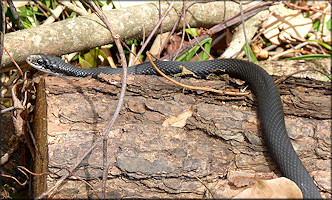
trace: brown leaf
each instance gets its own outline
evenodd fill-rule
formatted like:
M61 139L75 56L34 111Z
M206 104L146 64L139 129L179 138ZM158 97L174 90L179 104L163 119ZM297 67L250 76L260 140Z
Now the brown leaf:
M251 46L253 52L259 61L260 60L264 60L268 58L268 51L265 50L261 48L261 44L263 43L253 43Z
M311 18L304 18L303 14L299 11L286 8L281 1L280 4L275 6L271 6L269 9L274 12L272 16L268 19L265 25L265 31L263 32L264 36L268 39L274 44L278 45L283 42L288 42L296 41L296 38L304 39L312 27L313 25Z
M167 55L171 53L180 47L181 42L182 38L181 37L177 35L173 35L172 37L171 35L170 42L166 47L166 53ZM183 45L187 42L185 41L184 41Z
M294 199L303 198L302 192L301 191L297 185L292 181L291 180L284 177L268 180L260 180L256 182L254 186L245 190L239 194L234 197L233 198L233 199L242 198L289 198Z
M198 76L193 72L184 67L185 66L180 65L179 67L181 71L182 72L174 75L177 76L186 76L191 75L196 78L199 78L199 76Z
M174 116L172 116L164 121L162 125L168 127L168 126L177 127L183 128L186 124L186 120L190 117L191 117L193 112L193 108L191 107L190 109L178 115Z

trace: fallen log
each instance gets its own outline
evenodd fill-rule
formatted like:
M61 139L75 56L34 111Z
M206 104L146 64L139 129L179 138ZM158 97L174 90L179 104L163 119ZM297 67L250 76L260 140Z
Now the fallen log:
M281 174L267 150L261 137L254 95L242 96L222 96L202 91L189 91L179 87L159 76L129 76L127 91L123 107L109 137L108 159L111 164L108 174L106 198L138 197L143 198L202 198L206 197L223 198L231 198L252 185L256 180L277 178ZM38 155L35 169L37 173L48 169L60 176L66 174L66 170L58 171L59 169L70 168L83 153L88 149L105 127L115 108L120 88L121 75L115 75L108 83L89 78L54 77L50 76L42 78L39 84L34 127L37 142L42 152L42 158ZM330 198L331 146L330 134L331 130L331 92L330 83L304 78L292 77L281 83L279 87L285 110L285 119L289 135L300 158L320 189L323 197ZM74 173L87 181L101 194L102 160L102 142L84 161ZM72 176L59 189L53 198L96 198L92 190L79 180ZM190 78L178 79L183 83L195 86L207 86L217 89L243 88L247 85L237 86L238 81L228 79L229 84L218 79L204 80ZM35 177L35 194L38 195L56 182L58 176L52 175L48 177ZM192 116L187 119L184 127L166 127L162 124L171 117L190 111ZM287 66L301 66L297 61L290 61ZM330 66L328 60L326 67Z

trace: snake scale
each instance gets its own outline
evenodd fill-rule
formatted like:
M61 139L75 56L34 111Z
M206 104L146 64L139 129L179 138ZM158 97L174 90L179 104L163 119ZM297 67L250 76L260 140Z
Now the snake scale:
M212 72L220 70L228 74L232 77L238 78L243 80L250 85L256 96L258 103L258 114L265 144L282 172L284 176L292 180L298 185L302 192L304 198L316 199L321 197L317 188L307 171L298 157L291 143L286 130L284 119L284 114L282 104L278 90L272 78L264 69L257 65L243 60L233 59L217 59L208 61L196 62L162 61L156 61L155 64L161 71L167 75L173 75L181 72L179 65L184 67L202 78L204 78ZM96 77L101 73L112 75L123 73L121 68L114 69L112 68L100 68L82 69L66 63L57 57L48 55L37 54L28 56L26 61L33 67L41 71L57 75L80 77L85 77L89 76ZM157 75L156 71L150 63L142 63L128 68L128 74L145 75Z

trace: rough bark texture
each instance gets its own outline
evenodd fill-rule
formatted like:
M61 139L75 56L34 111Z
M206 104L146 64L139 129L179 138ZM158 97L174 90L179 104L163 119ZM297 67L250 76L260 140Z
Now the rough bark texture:
M27 56L31 54L41 53L45 54L60 55L74 52L78 52L114 42L109 32L104 25L95 15L91 15L65 20L48 25L43 25L38 27L6 34L5 37L5 46L18 64L23 64ZM105 14L113 27L122 40L135 39L140 39L145 33L145 36L149 35L159 20L158 3L148 3L143 5L121 9L105 11ZM208 28L219 23L235 14L239 13L239 5L231 1L217 1L208 3L197 3L190 7L186 13L186 21L192 27L203 27ZM163 22L163 31L166 32L171 30L178 16L174 8L179 12L183 10L183 3L179 1L175 1L173 8ZM13 65L12 61L6 53L3 58L3 68L8 67ZM169 5L167 2L161 2L161 13L165 12ZM242 5L244 9L256 3L246 5ZM178 28L181 28L183 23L181 21ZM188 2L187 6L192 2Z
M200 91L188 91L172 84L163 78L155 76L129 76L128 88L124 106L109 138L108 159L111 163L107 183L107 198L141 197L146 198L212 198L206 188L207 186L215 198L230 198L242 191L259 179L270 179L281 175L266 149L262 140L256 115L257 111L252 95L245 97L227 97ZM112 85L89 78L45 77L45 90L38 90L46 92L47 115L42 118L48 121L47 136L48 152L49 170L55 172L60 168L69 167L86 151L104 128L115 108L120 87L120 76L112 76ZM311 80L308 84L305 79L291 78L280 86L285 109L288 132L296 151L314 180L318 183L322 196L331 198L331 148L331 119L331 96L330 83ZM75 174L87 180L101 195L102 157L102 144L100 144L82 164ZM54 198L92 198L96 197L84 183L72 177L59 188ZM168 127L161 126L165 119L182 113L192 107L194 111L184 128ZM224 80L199 80L191 78L180 80L184 83L221 89L228 87ZM55 183L56 176L47 178L47 188ZM303 100L310 103L303 107ZM65 170L57 173L63 176ZM197 179L201 179L205 186Z

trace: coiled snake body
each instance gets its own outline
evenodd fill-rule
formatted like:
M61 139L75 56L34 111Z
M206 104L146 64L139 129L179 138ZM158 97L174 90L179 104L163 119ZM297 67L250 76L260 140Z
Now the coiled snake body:
M155 61L155 65L163 72L168 75L176 74L181 72L179 65L183 66L200 77L204 78L214 71L221 70L233 77L242 79L250 85L256 96L258 103L258 114L261 122L260 125L266 145L277 163L284 176L292 180L298 185L302 192L304 198L321 198L319 191L294 150L289 138L285 127L283 107L278 90L271 76L263 69L257 65L246 61L234 59L217 59L200 62ZM100 68L82 69L66 63L57 57L38 54L40 55L31 55L27 58L27 62L32 66L37 69L51 74L80 77L84 77L91 76L96 77L101 73L112 75L122 73L122 69ZM150 63L142 63L128 68L128 74L152 75L157 73Z

